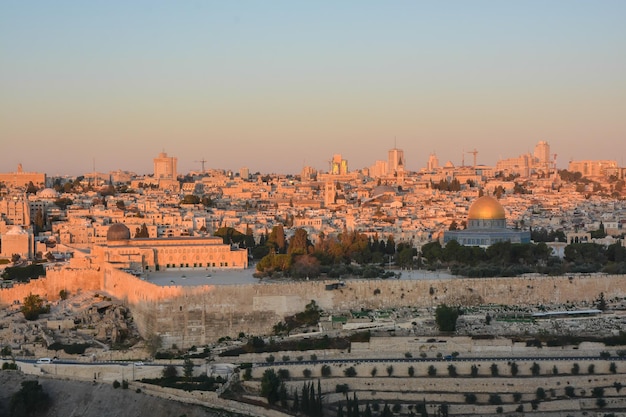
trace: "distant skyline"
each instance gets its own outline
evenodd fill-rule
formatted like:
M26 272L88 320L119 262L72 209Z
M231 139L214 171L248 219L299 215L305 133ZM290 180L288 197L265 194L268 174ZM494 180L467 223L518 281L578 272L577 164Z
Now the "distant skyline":
M612 159L626 166L626 2L565 0L512 2L484 1L347 1L343 2L243 1L131 1L88 2L62 1L3 1L0 12L0 172L13 172L21 162L25 171L78 175L93 171L106 172L119 169L151 174L153 158L163 151L178 158L179 173L202 169L200 159L206 159L205 167L236 170L246 165L253 172L297 173L306 165L325 171L333 154L341 153L353 171L387 159L387 151L395 146L404 150L408 171L425 167L429 154L435 151L442 165L449 160L460 166L463 152L478 149L478 164L495 165L497 160L531 152L538 141L547 140L562 169L570 159ZM472 164L473 155L465 153L466 165Z

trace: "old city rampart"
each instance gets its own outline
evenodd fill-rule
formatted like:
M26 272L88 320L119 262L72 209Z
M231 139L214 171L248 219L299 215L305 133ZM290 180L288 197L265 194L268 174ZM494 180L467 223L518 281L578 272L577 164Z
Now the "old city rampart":
M626 297L626 275L598 275L543 277L491 278L470 279L463 278L428 280L347 280L343 288L327 291L325 281L313 281L235 285L210 285L193 287L171 286L158 286L116 269L110 264L89 265L86 259L66 267L48 270L47 277L0 291L0 303L6 305L17 303L31 292L50 300L58 299L60 291L64 289L72 293L80 291L102 291L127 303L131 309L139 330L144 336L154 333L162 335L165 346L173 343L180 347L206 344L224 336L236 337L241 332L248 334L269 334L274 325L287 315L302 311L312 299L323 309L334 311L401 307L405 306L432 307L442 303L467 306L485 304L524 305L578 303L582 302L593 303L602 291L607 299Z

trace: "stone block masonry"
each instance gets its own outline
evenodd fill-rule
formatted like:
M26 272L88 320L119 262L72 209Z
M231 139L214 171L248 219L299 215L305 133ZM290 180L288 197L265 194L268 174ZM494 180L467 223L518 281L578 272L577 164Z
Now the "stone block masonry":
M140 332L144 336L155 333L161 335L166 348L175 343L179 348L204 345L226 336L236 338L240 332L250 335L271 334L273 326L287 315L302 311L312 299L324 310L333 311L406 307L434 307L442 303L466 306L485 304L524 305L577 303L586 302L591 305L602 292L607 300L626 297L626 275L603 275L538 277L425 280L347 280L345 287L331 291L326 290L327 281L287 282L283 283L186 287L174 286L160 287L116 269L107 262L79 268L68 267L48 271L47 277L0 291L0 304L9 305L22 300L30 293L36 293L49 300L56 300L63 288L73 294L79 291L103 291L127 304L132 312Z

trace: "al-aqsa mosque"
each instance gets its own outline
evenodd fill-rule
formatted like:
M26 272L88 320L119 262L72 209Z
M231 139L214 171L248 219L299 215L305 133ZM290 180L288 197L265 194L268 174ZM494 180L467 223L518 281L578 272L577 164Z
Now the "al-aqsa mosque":
M488 196L482 196L475 201L469 208L467 223L467 229L463 230L446 231L444 234L444 244L452 240L456 240L459 244L467 246L476 246L487 247L495 243L506 241L514 243L530 243L530 231L525 231L506 229L506 214L504 208L495 198Z
M96 259L114 264L121 268L126 268L141 271L150 271L208 269L244 269L248 267L247 249L239 249L223 243L222 238L212 236L198 237L142 238L132 238L131 233L127 226L121 223L115 223L110 226L107 232L107 240L105 244L95 245L91 253Z

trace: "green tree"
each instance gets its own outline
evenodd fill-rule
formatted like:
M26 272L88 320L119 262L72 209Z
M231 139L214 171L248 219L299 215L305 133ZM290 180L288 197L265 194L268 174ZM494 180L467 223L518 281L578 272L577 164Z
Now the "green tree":
M183 368L183 373L185 377L185 378L189 379L193 376L194 364L189 358L184 359Z
M440 331L445 331L450 332L455 331L456 327L456 322L459 315L459 311L458 307L450 307L445 304L440 304L442 305L438 305L435 311L435 319Z
M267 399L269 404L274 404L280 399L279 394L281 383L280 379L273 369L266 369L263 375L261 381L261 395Z
M268 238L266 245L273 248L276 253L282 254L286 253L286 241L285 234L283 226L280 224L275 226L274 226Z
M168 380L172 380L177 378L178 376L178 369L173 365L168 365L163 368L162 373L162 378Z
M293 237L289 241L287 253L292 254L299 255L303 255L309 253L309 247L313 246L308 238L308 234L306 230L302 228L299 228L295 230Z
M140 226L142 227L136 229L135 238L149 238L149 234L148 229L146 223L144 223Z
M34 294L30 293L24 300L21 308L21 312L23 313L25 318L30 321L38 319L39 315L45 313L49 312L49 306L44 306L44 301L38 294Z
M533 376L539 376L540 374L540 366L538 363L534 362L533 361L533 365L531 367L531 372Z
M21 389L12 396L10 400L10 404L9 408L11 417L30 417L45 412L49 407L51 402L49 397L37 380L29 380L21 382Z
M494 376L494 377L499 375L499 372L498 365L494 363L490 366L491 375Z
M512 362L508 365L510 365L510 371L512 376L517 376L518 372L519 371L518 366L515 362Z
M435 377L437 373L437 370L435 366L434 365L430 365L428 368L427 372L428 376Z

